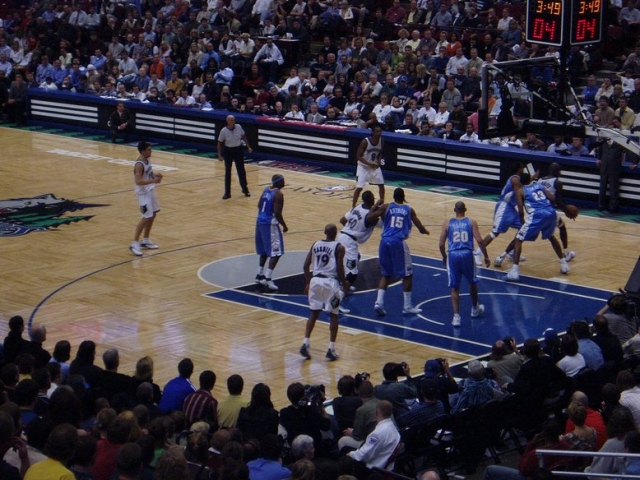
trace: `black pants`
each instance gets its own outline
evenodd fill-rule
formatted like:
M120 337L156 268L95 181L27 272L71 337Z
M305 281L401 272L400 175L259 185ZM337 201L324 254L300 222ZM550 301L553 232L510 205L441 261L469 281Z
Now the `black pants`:
M235 163L237 173L240 185L243 193L247 193L248 191L242 147L238 147L234 148L224 148L223 154L225 166L225 195L230 195L231 187L231 174L232 164Z

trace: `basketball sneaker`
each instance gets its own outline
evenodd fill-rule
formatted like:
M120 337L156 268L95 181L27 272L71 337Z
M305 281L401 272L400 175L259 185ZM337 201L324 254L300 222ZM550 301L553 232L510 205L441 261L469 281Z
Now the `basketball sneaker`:
M136 256L141 256L143 255L140 244L137 242L133 242L130 246L129 248L132 253Z
M262 284L262 281L265 280L265 276L260 274L257 274L255 278L255 283L258 284Z
M454 314L452 321L452 326L456 327L460 327L461 323L461 316L458 314Z
M143 239L140 243L140 245L142 248L154 250L159 248L157 244L155 244L149 239Z
M502 277L502 280L507 281L518 281L519 279L519 272L520 271L512 269L509 270L507 274Z
M339 359L339 356L335 350L328 349L326 354L325 357L327 361L335 361Z
M475 249L473 253L475 265L479 267L482 267L483 265L482 252L479 250L481 249Z
M277 285L274 283L272 279L266 277L260 281L261 285L269 290L273 291L277 291L278 289Z
M505 258L505 253L501 254L494 260L494 266L497 267L501 267L502 264Z
M350 314L351 310L346 308L342 306L339 306L339 313L342 314Z
M564 251L564 258L568 263L576 257L576 253L573 251L567 249L567 250Z
M402 314L418 314L422 312L422 311L420 308L409 305L404 307L402 312L404 313Z
M478 304L477 307L472 307L471 313L471 317L474 318L478 317L484 313L485 309L484 305L482 304Z
M356 287L354 285L350 285L349 290L350 293L352 293L356 291Z
M377 303L374 305L374 309L377 315L380 316L386 316L386 311L383 306Z
M570 268L568 264L566 259L563 258L560 262L560 272L563 274L567 274L570 270Z
M303 344L300 349L299 351L301 356L305 358L306 359L311 359L311 357L308 350L308 346L304 344Z

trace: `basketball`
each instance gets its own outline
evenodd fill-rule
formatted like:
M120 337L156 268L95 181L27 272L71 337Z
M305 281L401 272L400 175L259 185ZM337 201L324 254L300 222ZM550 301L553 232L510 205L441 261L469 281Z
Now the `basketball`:
M579 210L577 206L573 205L567 205L565 214L566 212L567 217L571 219L575 219L579 214Z

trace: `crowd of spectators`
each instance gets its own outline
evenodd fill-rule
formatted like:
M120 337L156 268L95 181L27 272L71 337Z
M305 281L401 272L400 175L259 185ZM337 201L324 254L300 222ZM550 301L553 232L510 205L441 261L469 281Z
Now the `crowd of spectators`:
M543 343L533 337L526 340L520 350L511 336L495 342L486 366L474 359L455 378L446 358L430 359L424 365L423 376L412 377L409 364L386 362L377 386L369 374L345 375L337 382L339 396L327 405L324 386L292 382L285 391L290 405L276 410L272 401L270 387L262 382L252 386L250 395L246 395L242 376L231 373L226 380L227 396L215 399L213 392L218 376L209 369L199 371L197 387L191 380L196 371L193 361L185 357L177 365L177 376L162 387L154 383L153 358L139 359L131 376L120 371L119 351L113 347L102 352L102 367L95 358L99 347L92 340L81 341L73 359L69 341L57 341L51 354L44 325L31 325L30 339L24 338L25 321L18 315L8 321L9 332L0 348L0 461L2 479L381 479L376 470L403 466L403 453L413 451L435 422L441 429L443 420L453 435L453 447L441 452L440 471L462 464L468 472L475 470L487 447L487 431L507 424L535 436L519 463L520 475L530 476L537 466L534 449L599 450L624 454L629 431L637 433L640 425L640 388L633 372L640 362L637 355L639 321L632 303L623 295L615 295L595 316L592 331L586 321L573 321L561 338L551 328L545 331ZM562 456L564 467L588 469L590 473L621 473L637 467L626 465L624 459L597 459L591 464ZM488 467L485 478L499 476L502 467ZM455 463L447 463L445 451L456 452ZM423 478L437 478L436 471Z
M318 123L340 123L365 128L378 121L386 130L458 140L469 143L479 142L477 113L481 92L479 73L483 65L508 60L560 55L559 50L526 43L523 32L526 24L524 2L422 0L383 2L364 0L319 2L315 0L192 0L140 0L136 2L58 2L50 0L17 10L2 21L0 28L0 103L11 121L24 122L24 99L27 88L59 90L187 108L215 109ZM610 126L618 116L622 129L640 125L635 113L640 111L640 46L632 53L617 58L622 74L604 80L602 87L593 92L595 76L579 97L585 105L592 106L595 123ZM502 98L508 98L515 116L531 116L533 89L546 98L557 98L558 68L537 66L495 75L490 86L489 114L495 117L502 109ZM621 26L629 39L640 23L636 0L628 0L624 6L614 1L607 12L607 23ZM573 48L566 59L572 80L591 72L590 53ZM491 143L518 148L523 139L500 138ZM278 38L290 42L285 51L280 51ZM322 46L310 51L311 42L321 39ZM619 103L628 96L627 105Z

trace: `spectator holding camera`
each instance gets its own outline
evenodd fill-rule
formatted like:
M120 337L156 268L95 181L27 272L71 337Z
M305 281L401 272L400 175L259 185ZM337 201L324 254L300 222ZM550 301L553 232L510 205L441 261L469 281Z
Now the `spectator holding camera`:
M434 380L438 388L438 393L437 397L444 405L446 413L450 413L450 408L449 395L457 393L459 389L458 385L450 371L448 360L444 358L438 358L436 359L429 360L425 363L424 370L424 375L422 380L423 386L429 380Z
M416 384L410 373L410 366L405 362L399 363L389 362L384 365L383 370L384 381L375 387L375 395L378 400L387 400L392 403L394 416L397 417L404 413L408 412L410 409L407 401L414 402L418 396L418 389ZM397 381L399 376L405 376L407 381L401 382Z
M298 382L289 385L287 389L287 396L291 404L280 411L280 423L287 432L287 440L292 441L299 435L307 435L314 439L314 443L317 456L322 456L326 454L327 450L324 445L322 439L323 438L322 431L328 431L331 427L331 422L323 406L324 398L324 387L320 386L305 386Z
M595 316L602 315L607 319L609 326L609 331L619 339L621 344L629 341L633 336L637 334L639 325L638 318L631 312L627 311L628 300L626 296L621 294L616 294L611 297L599 312Z

